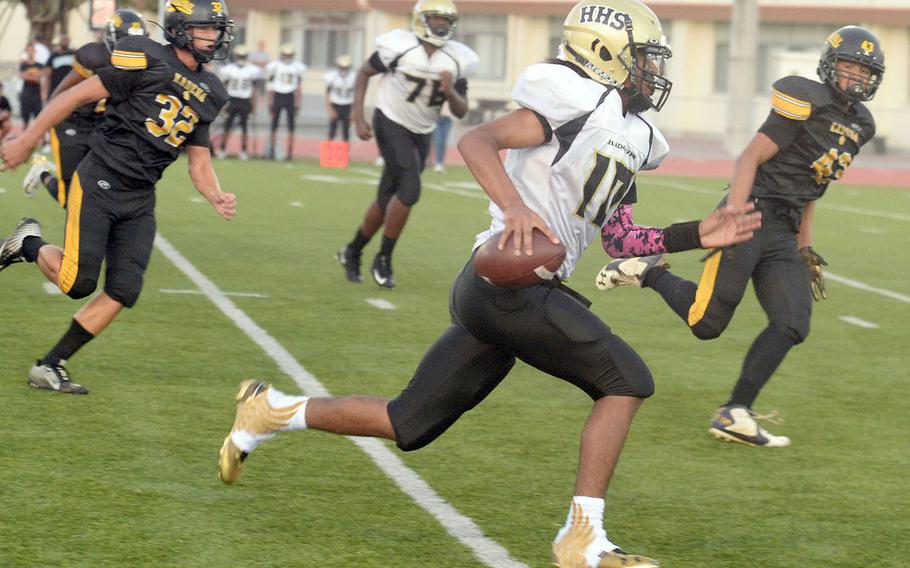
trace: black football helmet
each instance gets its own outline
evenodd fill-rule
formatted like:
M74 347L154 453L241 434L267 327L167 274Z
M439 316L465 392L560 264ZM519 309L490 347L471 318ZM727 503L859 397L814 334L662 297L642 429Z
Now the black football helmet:
M128 35L138 35L147 36L148 34L143 17L137 12L131 9L117 9L106 22L103 35L103 43L107 47L108 51L112 51L117 41Z
M184 49L190 52L199 63L206 63L214 59L222 60L227 57L233 36L233 21L229 19L226 0L168 0L165 7L164 31L166 40L177 48ZM195 48L190 30L194 27L212 27L220 32L209 50L201 51Z
M858 26L846 26L832 33L826 41L817 70L820 80L851 100L860 101L867 101L873 98L882 80L885 69L883 51L877 38L867 30ZM867 80L863 77L850 75L854 82L848 90L844 91L837 85L838 75L835 63L840 60L850 61L861 64L870 69L873 75Z

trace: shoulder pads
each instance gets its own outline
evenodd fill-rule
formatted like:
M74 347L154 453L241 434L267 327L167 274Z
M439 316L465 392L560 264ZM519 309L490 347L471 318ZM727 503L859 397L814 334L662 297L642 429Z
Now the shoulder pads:
M832 102L828 88L823 84L813 80L798 76L787 76L776 81L771 87L771 102L773 110L782 116L795 120L807 120L811 115L813 109L825 106Z

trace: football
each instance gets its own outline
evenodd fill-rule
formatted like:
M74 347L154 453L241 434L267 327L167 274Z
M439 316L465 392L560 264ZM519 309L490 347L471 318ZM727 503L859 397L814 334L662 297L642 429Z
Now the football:
M493 234L476 252L474 258L474 266L476 273L496 286L507 288L522 288L532 286L552 279L565 258L566 250L562 244L555 244L539 230L533 229L533 255L529 256L525 254L515 255L512 246L512 236L507 240L504 248L500 250L497 245L502 233Z

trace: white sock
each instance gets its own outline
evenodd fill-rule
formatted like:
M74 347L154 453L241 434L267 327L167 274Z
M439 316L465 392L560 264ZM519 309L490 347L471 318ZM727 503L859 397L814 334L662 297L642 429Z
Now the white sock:
M267 392L267 401L272 408L284 408L291 407L298 404L301 405L297 409L286 427L280 429L282 430L303 430L307 428L306 417L306 408L309 397L305 396L295 396L286 394L271 386Z
M576 506L581 508L582 514L593 528L594 540L588 547L585 553L586 561L589 566L597 566L600 560L600 552L613 550L619 548L608 539L603 524L604 499L584 496L575 496L572 501ZM570 506L565 525L561 528L556 537L557 542L572 527L573 514L572 507Z

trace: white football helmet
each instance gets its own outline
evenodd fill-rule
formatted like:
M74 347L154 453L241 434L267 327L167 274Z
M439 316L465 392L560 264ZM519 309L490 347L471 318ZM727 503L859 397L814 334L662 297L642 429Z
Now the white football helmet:
M436 46L442 46L453 36L457 28L458 18L457 8L452 0L418 0L412 11L412 28L415 34L422 40ZM446 21L446 24L431 26L430 19L433 15Z
M652 108L659 111L667 100L672 84L664 75L666 61L672 54L657 17L650 8L638 0L584 0L573 6L564 23L564 36L558 58L575 64L595 80L632 94L631 108L636 111Z

